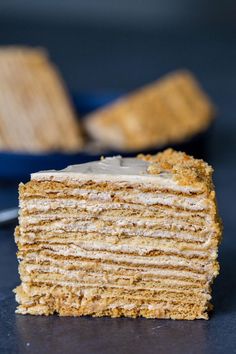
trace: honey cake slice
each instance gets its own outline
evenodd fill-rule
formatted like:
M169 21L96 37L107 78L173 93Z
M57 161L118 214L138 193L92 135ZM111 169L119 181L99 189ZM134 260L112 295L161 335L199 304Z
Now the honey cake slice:
M39 315L49 315L57 312L60 316L80 316L85 315L118 317L122 316L133 317L185 319L207 319L211 304L211 285L219 270L217 258L219 241L221 236L221 224L217 210L214 187L212 180L212 168L206 163L182 153L170 149L156 155L140 155L136 158L124 158L118 156L84 164L71 166L61 171L45 171L32 174L30 182L20 185L20 208L19 225L16 229L15 238L18 248L19 269L21 284L15 291L18 304L17 313Z
M65 86L60 74L52 62L50 62L45 51L41 49L15 46L17 47L2 47L0 50L0 85L1 89L0 98L0 149L8 151L46 152L51 151L76 151L82 148L83 143L83 139L80 128L67 93Z
M85 121L85 127L89 135L102 144L111 148L121 150L139 150L168 145L184 141L201 132L207 129L214 117L215 111L213 105L194 76L189 71L177 71L167 75L161 79L142 88L120 99L115 102L88 115Z

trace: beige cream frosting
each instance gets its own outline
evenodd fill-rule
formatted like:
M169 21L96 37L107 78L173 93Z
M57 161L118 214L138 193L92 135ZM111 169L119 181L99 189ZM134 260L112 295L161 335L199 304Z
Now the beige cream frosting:
M81 174L98 175L96 174L109 175L137 175L135 176L144 175L149 175L147 171L148 167L150 163L137 158L123 158L120 156L116 156L112 157L109 157L96 161L89 162L81 164L73 165L59 171L53 170L43 171L36 173L32 174L32 178L37 177L38 174L42 175L43 174L56 174L54 173L72 174L76 173Z
M156 175L151 174L148 172L148 168L152 162L142 160L138 158L124 158L120 156L115 156L113 157L109 157L99 160L76 165L73 165L61 170L52 170L42 171L31 174L31 179L40 181L49 180L61 181L69 179L70 180L76 180L78 179L83 180L106 181L122 182L141 183L148 183L171 188L183 191L189 191L189 187L185 186L180 186L178 183L173 177L172 173L168 171L164 171ZM198 188L191 187L191 191L197 191Z

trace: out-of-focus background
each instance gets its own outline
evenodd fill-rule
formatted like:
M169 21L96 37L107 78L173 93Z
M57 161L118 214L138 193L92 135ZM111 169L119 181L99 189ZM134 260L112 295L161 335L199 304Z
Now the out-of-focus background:
M217 1L178 0L174 1L168 0L121 0L117 1L101 0L49 0L0 0L0 44L25 44L45 46L49 51L53 59L59 66L71 90L126 90L150 81L175 68L187 67L194 70L208 90L215 86L216 74L227 80L226 73L234 63L235 51L234 43L235 39L236 4L234 0Z
M125 92L149 82L174 69L187 68L194 72L215 103L218 109L218 116L210 139L207 146L207 159L215 169L214 179L216 187L220 213L224 222L224 240L220 250L221 274L215 283L213 300L216 310L210 322L199 321L191 323L161 321L111 322L103 321L89 322L83 319L78 322L54 318L33 320L28 317L19 318L14 315L15 304L10 290L19 283L13 236L14 224L0 227L0 330L0 353L21 352L72 352L79 348L84 353L122 353L129 350L131 341L136 353L152 353L155 346L162 353L203 353L207 352L222 353L236 351L236 283L235 279L236 257L235 221L236 142L235 136L236 130L236 2L232 0L219 1L185 0L137 0L101 1L89 0L0 0L0 45L23 44L46 47L59 68L71 92L77 94L81 92ZM17 184L4 182L0 182L0 210L17 206ZM24 338L20 334L23 327Z

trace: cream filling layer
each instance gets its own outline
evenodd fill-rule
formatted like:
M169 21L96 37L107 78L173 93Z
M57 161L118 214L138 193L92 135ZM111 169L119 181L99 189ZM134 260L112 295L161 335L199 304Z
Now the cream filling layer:
M44 237L44 236L28 234L27 237L20 237L21 250L23 245L33 245L34 243L39 244L39 243L48 244L49 248L51 244L61 243L63 247L69 244L79 245L78 246L84 248L91 250L107 250L110 252L116 252L135 253L139 255L145 255L150 252L156 251L157 252L170 253L188 257L204 257L210 259L216 259L217 255L217 248L209 248L211 245L211 241L210 239L206 242L204 246L198 247L195 250L192 246L192 250L188 245L183 246L179 246L176 242L172 245L161 243L161 240L156 244L153 239L153 245L143 243L141 244L136 239L136 242L127 242L131 239L126 240L122 239L113 243L108 240L103 242L95 239L86 238L78 239L74 238L74 239L62 237Z
M44 276L48 276L47 281L54 280L72 281L76 284L81 281L84 283L91 283L99 285L110 286L116 285L123 286L129 286L135 290L138 286L138 289L142 288L143 290L150 289L157 291L164 290L174 292L183 292L190 295L197 294L208 293L209 289L209 284L201 287L194 287L194 283L190 283L182 280L157 278L143 277L137 277L137 273L134 273L127 276L126 274L116 274L112 273L110 274L94 272L86 273L86 271L80 270L67 270L60 267L49 266L45 265L25 264L20 268L20 272L22 280L28 282L30 281L37 282L37 276L40 274ZM57 277L58 274L63 277Z
M173 255L143 256L132 255L132 256L125 254L117 254L111 253L104 251L90 251L79 247L74 245L67 245L62 248L61 245L53 245L43 244L37 247L32 247L32 251L38 252L39 254L45 250L50 254L68 256L80 257L88 259L97 260L103 260L117 262L121 262L131 264L147 266L164 267L181 267L186 268L191 271L202 272L209 272L209 273L214 271L214 262L210 260L202 262L198 262L197 260L190 260L178 257Z
M213 237L213 232L209 232L207 236L199 232L197 233L189 233L179 232L168 230L161 230L136 228L122 227L114 225L115 226L108 226L100 225L99 221L91 223L91 222L78 221L73 223L69 223L60 221L52 221L47 225L30 225L26 224L21 225L21 231L24 233L30 232L57 231L58 233L71 232L96 232L100 234L121 235L133 236L142 237L147 237L174 238L182 240L191 240L195 241L204 242L209 238Z
M191 291L187 292L180 289L174 289L171 291L170 289L162 288L137 286L109 284L105 282L97 283L90 282L92 283L88 283L81 281L76 281L76 282L68 280L51 279L48 273L44 274L37 274L35 277L35 282L43 282L45 281L53 285L69 286L77 288L82 287L104 288L109 289L109 288L114 289L122 289L130 291L141 290L150 291L154 291L157 293L165 293L156 297L156 300L160 298L164 300L166 296L169 300L171 298L176 301L180 300L184 302L188 299L201 300L199 299L210 300L211 296L207 293L195 293ZM30 276L25 275L21 278L23 282L28 283L32 280ZM178 294L184 299L176 299Z
M199 222L203 219L206 222L210 222L211 220L210 216L200 211L197 213L189 211L181 210L176 211L175 209L163 209L157 206L149 206L148 209L144 208L143 205L137 204L124 203L110 202L104 202L100 203L96 201L87 200L65 199L56 198L54 199L34 199L20 200L20 206L23 211L40 211L45 212L59 208L69 208L73 209L84 210L88 212L97 213L104 211L123 210L130 210L134 212L139 212L143 215L149 215L151 212L154 216L157 212L159 214L173 216L181 218L187 218L191 216L195 218L199 218Z
M77 215L73 215L66 213L59 213L61 212L54 213L50 213L44 214L39 214L35 215L25 216L19 218L21 226L36 225L43 222L60 221L64 223L84 222L88 222L92 223L101 222L105 225L107 222L117 226L134 227L149 228L159 228L163 227L169 229L173 227L178 230L182 230L203 232L203 233L210 232L211 228L207 225L202 226L196 225L190 222L184 222L183 218L182 220L171 218L158 218L160 217L152 218L143 218L139 216L120 217L112 216L99 216L97 217L90 213L86 214L81 213Z
M196 291L204 291L209 289L209 282L205 282L204 285L197 283L194 281L176 278L165 277L161 277L151 272L142 272L138 270L123 269L122 273L119 268L114 270L115 269L110 268L108 273L101 267L95 267L92 269L83 268L83 266L78 267L75 269L70 267L64 262L57 261L51 260L48 266L48 261L37 264L22 261L19 268L20 274L24 275L27 272L29 276L32 272L45 273L59 273L69 277L70 278L74 278L76 281L80 278L89 277L93 279L102 278L107 281L108 279L116 282L120 279L124 279L130 281L130 284L140 282L154 282L157 286L161 285L169 288L174 288L176 287L180 289L182 287Z
M60 190L53 190L45 189L44 192L47 193L53 193L56 197L75 196L85 197L89 200L106 201L112 201L116 197L125 202L135 203L147 205L155 205L157 204L164 205L198 211L206 210L209 206L208 201L204 196L185 197L178 195L177 196L166 193L155 193L125 192L118 192L120 191L113 192L107 191L103 192L93 189L92 191L85 189L79 189L69 190L67 189L59 191ZM30 196L30 194L25 193L25 197ZM40 192L37 196L41 196ZM33 195L36 196L37 192Z
M187 279L190 281L201 281L205 282L207 281L211 281L213 275L209 273L197 273L189 270L189 271L174 269L166 269L154 267L146 267L142 264L138 267L134 264L130 263L125 265L121 264L100 262L96 263L97 259L85 259L69 260L61 259L62 265L74 265L79 267L83 265L89 269L98 267L107 272L112 271L119 271L119 269L129 270L143 274L150 274L156 276L163 277L167 278L167 277L179 279ZM28 262L32 263L37 262L40 264L40 262L49 262L53 263L55 259L53 256L55 256L55 253L49 250L45 251L41 251L40 254L34 251L30 251L24 256L24 260L22 262L26 263Z

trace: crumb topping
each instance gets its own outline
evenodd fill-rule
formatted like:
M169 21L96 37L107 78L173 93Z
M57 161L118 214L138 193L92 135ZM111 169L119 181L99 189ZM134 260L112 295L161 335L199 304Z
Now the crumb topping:
M199 186L206 187L203 189L212 189L211 183L212 185L211 179L213 170L212 167L202 160L193 158L194 157L190 156L183 152L178 152L173 150L169 148L163 152L155 155L147 155L139 154L138 158L143 159L141 160L152 162L148 168L148 173L153 174L159 174L164 172L168 172L172 173L174 178L182 185L186 185Z

